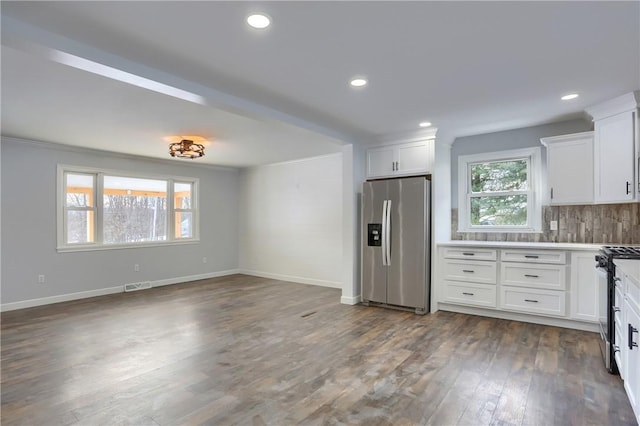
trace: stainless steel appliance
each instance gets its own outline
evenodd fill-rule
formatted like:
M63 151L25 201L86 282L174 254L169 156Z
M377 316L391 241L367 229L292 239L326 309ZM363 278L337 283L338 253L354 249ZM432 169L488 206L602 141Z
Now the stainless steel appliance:
M626 246L603 246L596 258L596 266L599 278L599 297L600 303L599 316L601 340L601 351L605 361L605 365L608 371L613 374L618 373L618 369L615 359L615 354L619 349L619 345L623 342L616 342L615 323L615 311L620 308L615 305L615 292L616 284L614 259L640 259L640 247Z
M430 273L430 180L424 177L417 177L369 181L363 184L363 195L362 292L363 304L367 305L372 304L385 307L410 309L421 315L429 311Z

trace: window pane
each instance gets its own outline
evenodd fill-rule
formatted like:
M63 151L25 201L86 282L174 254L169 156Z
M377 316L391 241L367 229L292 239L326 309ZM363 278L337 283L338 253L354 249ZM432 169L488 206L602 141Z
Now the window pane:
M528 190L527 179L527 161L524 159L516 160L482 163L471 164L471 188L473 193L507 191L524 191Z
M191 202L192 198L191 194L192 192L192 183L174 183L174 205L176 209L192 209L192 204Z
M190 212L175 212L175 239L186 238L193 238L193 214Z
M94 211L66 211L66 222L67 228L66 242L70 244L87 243L94 242Z
M143 179L111 176L105 176L103 200L104 206L103 232L105 244L114 244L155 241L162 241L167 239L167 202L166 194L167 182L162 180Z
M94 175L82 174L74 174L68 173L65 175L66 205L68 207L93 207Z
M508 226L512 225L519 226L523 226L527 225L527 195L514 195L510 196L501 196L471 197L471 225L476 226L480 225L489 226Z

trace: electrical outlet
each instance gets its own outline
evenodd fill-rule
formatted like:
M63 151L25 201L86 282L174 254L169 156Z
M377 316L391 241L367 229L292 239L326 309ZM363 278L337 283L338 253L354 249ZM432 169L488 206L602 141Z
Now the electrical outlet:
M202 260L203 263L207 263L207 257L203 257Z
M134 264L134 270L135 272L139 272L140 270L140 265L138 264Z
M553 220L551 221L550 222L550 230L553 231L557 231L558 229L558 221Z
M45 275L41 275L43 274L39 275L38 274L37 281L39 283L45 283Z

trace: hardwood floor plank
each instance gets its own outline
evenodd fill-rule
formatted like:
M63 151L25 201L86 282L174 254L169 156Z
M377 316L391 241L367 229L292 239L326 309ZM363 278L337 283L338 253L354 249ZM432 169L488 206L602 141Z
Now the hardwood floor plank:
M495 424L635 424L620 378L606 373L599 351L597 334L447 312L419 316L412 313L379 308L339 305L339 290L238 275L2 313L1 424L6 425L137 425L164 426L202 424L303 425L401 425L434 424L484 425Z

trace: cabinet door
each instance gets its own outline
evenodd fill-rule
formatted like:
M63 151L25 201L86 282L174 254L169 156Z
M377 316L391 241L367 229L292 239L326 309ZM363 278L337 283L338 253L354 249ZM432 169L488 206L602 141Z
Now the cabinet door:
M630 201L634 200L634 178L635 156L634 129L635 110L596 121L595 126L595 156L596 188L595 201L605 203Z
M427 172L428 154L428 150L426 142L422 141L413 143L401 144L397 146L397 152L396 156L397 166L397 174L418 174Z
M625 335L624 342L623 355L626 359L624 374L624 386L638 421L640 421L640 338L639 333L640 329L640 316L625 299L625 314L626 320L622 331ZM639 331L630 332L629 327ZM633 346L634 343L639 346Z
M572 319L592 322L597 323L599 315L599 294L597 274L594 259L597 252L573 252L571 256L570 285L570 315Z
M394 147L381 147L367 150L367 177L370 178L390 176L394 174Z
M558 143L549 143L547 147L547 156L548 182L550 193L550 201L552 205L576 204L593 203L594 196L593 139L590 135L577 140Z

